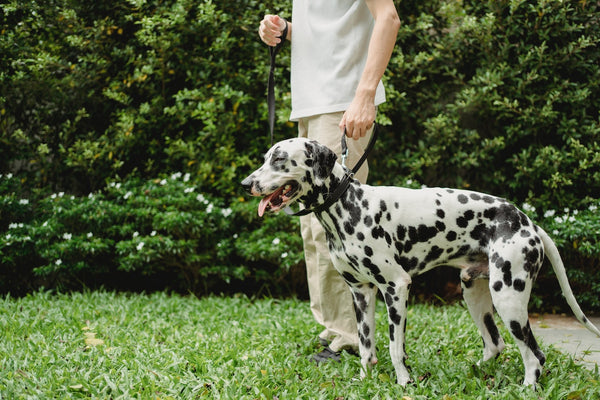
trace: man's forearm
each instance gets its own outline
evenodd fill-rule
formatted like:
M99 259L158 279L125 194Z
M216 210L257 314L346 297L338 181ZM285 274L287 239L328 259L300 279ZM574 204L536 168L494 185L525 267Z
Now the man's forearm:
M356 96L364 96L374 99L377 86L385 71L391 57L400 25L400 21L395 9L390 10L389 5L382 6L376 1L366 1L375 19L375 23L369 45L367 61L356 91ZM393 2L390 1L392 8Z

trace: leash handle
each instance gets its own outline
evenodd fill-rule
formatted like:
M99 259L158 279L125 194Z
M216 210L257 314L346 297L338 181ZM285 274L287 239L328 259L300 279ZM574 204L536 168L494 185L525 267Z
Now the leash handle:
M268 81L268 91L267 95L268 111L268 120L269 126L271 147L274 143L274 133L275 111L275 81L274 77L275 67L275 58L285 43L288 32L288 23L284 18L285 27L280 37L282 41L275 46L269 46L270 60L270 67Z
M361 166L365 162L375 143L377 138L377 123L373 121L373 129L371 137L367 146L363 154L356 164L351 170L353 174L357 173ZM341 139L341 146L342 150L341 157L341 162L342 166L346 167L345 163L348 155L348 150L346 134L346 128L344 128Z

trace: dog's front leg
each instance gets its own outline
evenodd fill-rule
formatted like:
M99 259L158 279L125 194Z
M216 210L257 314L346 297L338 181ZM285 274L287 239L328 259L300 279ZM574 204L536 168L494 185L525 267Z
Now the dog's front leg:
M408 294L411 282L410 277L406 276L393 282L389 282L385 288L381 288L384 296L388 312L389 331L390 341L390 356L396 372L398 384L405 386L411 379L405 364L405 333L407 317L407 308Z
M361 374L361 378L365 378L370 371L373 365L377 363L375 347L375 306L377 289L368 284L363 284L359 285L352 285L351 289L353 297L356 316L359 340L359 349L362 367Z

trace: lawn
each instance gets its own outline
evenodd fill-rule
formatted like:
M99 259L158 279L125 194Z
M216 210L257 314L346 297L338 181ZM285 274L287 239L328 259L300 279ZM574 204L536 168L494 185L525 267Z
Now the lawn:
M481 354L481 341L465 307L459 304L440 307L418 304L410 306L407 340L408 363L415 382L404 389L393 383L393 370L387 350L387 325L384 306L379 302L377 310L377 343L380 361L369 379L358 380L360 364L356 357L344 353L343 362L315 367L308 358L317 348L315 338L320 328L313 322L307 303L292 299L281 300L269 299L251 300L244 296L196 298L159 293L148 295L90 292L59 295L39 293L20 299L6 297L0 300L0 399L60 399L79 398L122 399L372 399L600 399L600 377L598 371L590 371L574 363L571 358L548 346L542 346L548 360L537 393L520 385L523 377L521 358L511 340L500 357L479 367L474 366Z

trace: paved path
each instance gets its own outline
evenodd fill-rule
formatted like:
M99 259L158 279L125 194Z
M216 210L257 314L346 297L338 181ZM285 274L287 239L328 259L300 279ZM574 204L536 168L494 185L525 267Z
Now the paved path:
M552 344L559 350L570 353L574 356L575 360L593 370L597 364L600 369L600 338L595 335L585 328L573 317L565 315L556 315L544 314L530 316L530 323L536 337L540 339L546 345ZM600 317L590 317L590 319L595 326L600 328Z

